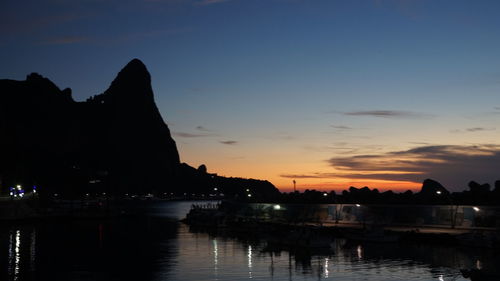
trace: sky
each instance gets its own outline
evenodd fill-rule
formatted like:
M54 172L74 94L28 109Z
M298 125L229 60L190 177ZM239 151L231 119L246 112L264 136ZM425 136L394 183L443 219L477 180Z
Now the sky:
M150 70L156 103L177 144L182 161L195 167L205 163L209 172L227 176L267 179L283 191L291 191L295 179L298 189L336 190L367 186L381 190L419 190L424 179L431 178L456 191L466 189L468 181L493 184L500 176L500 64L500 2L491 0L205 0L8 0L0 2L0 78L23 80L30 72L37 72L50 79L61 88L71 87L75 101L82 101L107 89L117 72L133 58L141 59Z

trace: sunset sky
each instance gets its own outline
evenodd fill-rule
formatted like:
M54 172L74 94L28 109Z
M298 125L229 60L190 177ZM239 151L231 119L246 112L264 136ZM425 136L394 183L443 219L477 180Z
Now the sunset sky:
M105 90L122 67L133 58L140 58L150 71L157 104L177 143L182 161L194 166L206 164L209 171L220 175L267 179L284 191L291 190L294 178L299 189L342 190L351 186L401 190L419 189L424 178L433 178L452 190L464 190L470 180L491 184L500 177L500 67L500 1L422 0L64 0L0 1L0 78L23 80L29 72L37 72L49 78L61 88L72 87L75 100L82 101Z

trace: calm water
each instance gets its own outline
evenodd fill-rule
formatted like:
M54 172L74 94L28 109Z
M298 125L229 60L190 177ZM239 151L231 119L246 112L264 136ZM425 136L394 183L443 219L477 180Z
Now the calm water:
M432 245L409 245L353 244L341 239L335 241L335 250L331 253L316 253L290 254L285 251L266 251L265 243L250 235L211 234L201 231L195 232L182 223L177 223L176 219L184 217L192 202L170 202L156 205L151 208L152 215L141 219L90 220L74 222L55 222L40 224L28 223L12 225L1 225L0 230L0 280L197 280L418 280L468 280L460 276L459 268L498 268L497 257L492 253Z

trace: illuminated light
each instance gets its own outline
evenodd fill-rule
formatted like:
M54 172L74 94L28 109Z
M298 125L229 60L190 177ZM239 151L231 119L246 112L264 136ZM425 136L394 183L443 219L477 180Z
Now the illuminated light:
M55 192L54 197L57 197L59 195L56 193Z
M19 189L21 188L21 185L18 185L16 186L18 190Z
M106 195L105 191L104 193L103 191L102 195Z
M251 189L246 189L247 192L251 191L249 190Z
M14 197L17 197L17 194L14 194Z
M15 261L14 276L16 277L15 279L16 281L20 271L20 256L21 238L21 234L20 230L18 230L16 231L15 242L15 246L14 250L15 254Z
M438 280L440 281L444 281L444 276L443 275L439 275Z
M479 270L483 269L482 268L482 264L480 260L477 260L476 263L476 268Z
M35 188L33 191L33 193L36 193L37 192Z
M359 204L355 204L356 207L361 207L361 205Z
M86 193L87 198L89 195L89 193Z
M217 191L219 189L216 187L212 190Z
M22 197L24 196L24 193L20 193L19 196Z
M328 278L329 276L329 269L328 271L329 263L329 259L327 258L325 258L325 262L324 269L325 278Z
M281 208L281 206L279 205L274 205L273 208L275 210L280 210Z
M357 247L357 255L359 259L362 259L362 247L363 246L359 245Z
M436 191L436 194L440 195L442 192L440 191Z
M327 193L323 193L324 198L325 197L329 195Z
M250 197L252 197L252 194L248 194L247 196Z
M248 260L249 277L250 279L254 278L252 276L252 246L250 245L248 245L248 256L247 254Z
M473 209L474 211L479 212L480 210L480 208L474 206Z
M217 270L218 260L218 247L217 240L215 239L213 239L213 245L214 251L213 249L214 259L214 269Z
M10 192L10 196L13 196L15 194L12 192Z

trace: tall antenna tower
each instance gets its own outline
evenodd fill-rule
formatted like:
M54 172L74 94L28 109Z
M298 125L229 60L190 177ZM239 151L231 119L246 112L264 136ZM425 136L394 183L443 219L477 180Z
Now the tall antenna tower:
M296 180L293 180L294 190L295 193L296 191Z

